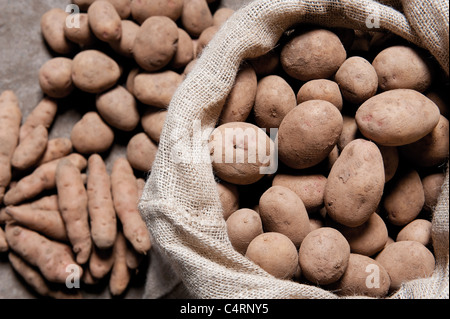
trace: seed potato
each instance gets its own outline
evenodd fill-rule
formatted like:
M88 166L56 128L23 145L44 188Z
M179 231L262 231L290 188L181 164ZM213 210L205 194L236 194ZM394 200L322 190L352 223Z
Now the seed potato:
M73 91L74 87L72 79L72 70L73 62L71 59L63 57L57 57L49 60L43 64L39 71L39 83L42 91L50 97L55 98L63 98L68 96Z
M227 228L227 232L231 243L234 248L241 254L245 255L248 246L253 239L259 235L263 234L263 228L260 215L255 211L247 208L243 208L234 212L230 215L226 221Z
M302 85L299 90L297 94L297 103L299 104L311 100L324 100L329 102L333 104L341 111L343 107L343 100L341 92L339 86L336 82L330 80L324 79L317 79L315 80L311 80Z
M398 234L396 240L397 242L402 241L416 241L420 243L425 246L431 245L431 239L432 225L430 221L423 219L416 219L411 222L402 228Z

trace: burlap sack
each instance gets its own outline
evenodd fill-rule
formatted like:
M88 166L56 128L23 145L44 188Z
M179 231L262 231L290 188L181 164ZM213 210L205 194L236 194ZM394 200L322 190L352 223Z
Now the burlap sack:
M238 10L218 32L198 61L196 66L176 92L170 104L167 119L163 129L158 153L139 205L140 210L153 237L155 246L164 254L175 273L180 278L191 295L196 298L339 298L334 294L317 287L276 279L235 251L229 242L210 160L208 145L208 134L217 122L221 109L220 102L230 91L240 64L245 59L259 56L273 48L285 30L297 23L313 23L325 26L344 27L366 30L366 22L369 16L379 18L379 27L396 34L429 51L437 60L448 75L449 52L448 5L446 1L428 0L414 1L326 0L257 0ZM432 239L437 262L436 270L433 277L406 283L390 298L448 298L448 230L448 171L439 203L433 215L432 226ZM204 134L198 134L198 124ZM147 291L146 296L151 296L151 291Z

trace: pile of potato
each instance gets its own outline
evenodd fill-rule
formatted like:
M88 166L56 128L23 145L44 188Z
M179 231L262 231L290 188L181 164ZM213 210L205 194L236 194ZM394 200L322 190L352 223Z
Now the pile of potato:
M158 148L159 138L172 95L184 78L189 63L193 62L221 24L234 12L230 9L217 9L217 3L204 0L143 1L121 0L74 0L81 13L67 13L64 8L53 8L41 17L42 36L54 56L39 69L39 83L44 96L27 117L23 118L19 100L14 92L7 90L0 94L0 253L5 253L17 274L41 296L53 298L79 298L83 296L80 289L69 289L96 285L107 282L111 296L123 296L132 279L140 269L143 258L151 248L151 237L137 207L144 184ZM71 130L70 138L61 137L49 139L49 133L60 110L59 103L61 99L84 100L88 103L94 101ZM106 164L115 142L131 135L127 142L126 155L113 158L112 168L108 170Z
M449 152L448 102L444 93L449 83L436 62L420 49L392 35L379 32L363 32L337 28L331 29L303 25L286 32L275 49L260 58L247 61L238 74L235 85L224 106L219 125L212 133L210 141L214 172L220 181L217 186L224 211L229 238L234 248L275 277L321 287L342 296L384 297L393 293L406 281L431 276L436 266L431 237L431 213L437 202L444 179ZM278 159L280 164L276 173L263 174L261 170ZM225 149L233 150L232 161L224 162ZM276 136L269 135L269 128L278 128Z

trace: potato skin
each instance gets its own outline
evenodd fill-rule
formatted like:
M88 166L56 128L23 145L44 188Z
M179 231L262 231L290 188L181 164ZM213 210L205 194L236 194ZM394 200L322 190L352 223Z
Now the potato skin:
M72 80L76 87L83 91L90 93L100 93L107 90L116 84L121 74L119 66L115 61L105 54L97 50L86 50L77 54L73 59L72 74Z
M133 52L134 42L137 34L140 28L138 24L133 21L129 20L121 20L122 35L119 39L111 41L109 43L111 47L116 52L128 58L133 58Z
M203 30L213 25L213 17L208 5L208 3L204 0L185 0L184 3L183 8L180 19L183 27L191 36L195 38L199 37Z
M130 164L133 168L141 171L146 172L150 171L158 149L157 145L143 132L141 132L132 137L129 141L127 147L127 158Z
M376 256L375 260L381 264L387 271L391 279L390 290L392 291L400 288L401 284L408 281L420 278L425 278L431 276L435 267L435 259L432 253L425 246L418 242L414 241L401 241L390 244L385 248Z
M382 265L375 260L367 256L351 253L346 271L337 283L333 285L333 289L339 296L364 296L376 298L380 298L384 297L388 294L390 285L390 279L389 275ZM372 274L375 282L369 281ZM367 285L371 282L373 286Z
M83 154L103 153L110 148L114 140L114 133L110 127L101 119L97 112L87 112L82 118L82 119L75 124L72 130L70 138L74 149Z
M376 94L378 86L378 79L377 74L373 66L365 58L354 56L347 59L339 68L335 75L335 80L338 84L343 97L347 101L354 104L360 104Z
M39 83L42 91L50 97L55 98L63 98L69 95L73 91L74 87L72 79L72 68L73 62L71 59L63 57L56 57L45 62L42 66L39 71Z
M173 95L183 80L182 76L175 72L170 70L152 73L141 73L136 76L134 80L134 87L133 89L135 97L141 102L145 104L163 109L166 109L170 103Z
M341 111L343 107L343 101L341 92L339 86L336 82L326 79L318 79L314 80L311 80L302 85L299 90L297 94L297 103L299 104L309 100L324 100L329 102L333 104Z
M445 175L442 173L438 173L432 174L426 176L421 179L424 190L425 201L423 209L429 212L431 212L437 204L439 196L442 190L442 186L445 180Z
M145 133L156 143L159 143L161 134L166 118L168 111L157 108L148 108L144 113L141 118L141 124Z
M263 227L260 215L255 211L247 208L243 208L236 211L232 213L226 221L227 227L227 232L231 243L234 248L241 254L245 255L248 246L253 239L257 236L263 233Z
M290 111L284 118L280 125L278 133L279 153L279 157L282 162L288 166L295 169L302 169L311 167L318 164L326 158L336 144L342 131L343 125L343 120L341 114L334 105L329 102L320 100L311 100L300 104Z
M416 241L420 243L425 246L431 245L431 239L432 225L430 221L423 219L416 219L411 222L402 228L397 235L396 242L403 241Z
M96 100L96 109L103 119L111 126L123 131L131 131L135 129L139 123L140 119L140 116L134 96L123 87L119 85L110 90L97 95Z
M266 232L254 238L248 246L245 256L258 265L267 272L277 278L282 279L291 279L298 270L298 256L296 247L289 238L282 234L274 232Z
M431 70L425 61L416 50L410 47L398 45L386 48L379 53L374 59L372 64L377 73L379 86L381 90L385 91L395 89L412 89L423 93L431 84L432 80Z
M178 27L178 38L177 49L170 63L170 66L176 69L179 69L184 67L190 62L194 59L194 48L192 39L186 31Z
M344 273L347 267L350 256L350 247L346 239L340 232L333 228L329 227L323 227L310 232L305 238L299 250L299 262L302 273L307 280L315 284L324 285L330 284L336 282Z
M379 148L383 158L383 162L385 171L385 181L386 183L391 180L394 176L398 168L400 159L399 156L398 148L397 147L389 146L378 145Z
M397 89L381 93L374 96L363 103L358 109L355 115L355 119L359 129L364 136L380 145L393 146L399 146L409 144L417 141L431 132L436 126L440 118L439 108L430 100L422 94L416 91L408 89Z
M271 128L278 128L286 114L290 112L293 108L297 106L295 94L290 85L281 77L277 75L270 75L263 78L258 81L255 99L253 109L256 123L260 128L265 128L268 133Z
M424 192L420 177L417 171L413 169L408 169L408 170L398 175L395 179L391 181L391 184L387 190L383 200L383 207L387 213L387 217L390 223L394 225L401 226L408 224L418 216L424 206L425 198Z
M74 51L76 47L75 44L70 41L65 37L64 32L64 26L66 23L66 18L70 15L63 10L59 8L53 8L42 15L40 22L42 35L46 42L53 51L59 54L64 55L69 54Z
M345 147L329 173L324 192L324 202L328 215L337 222L346 226L353 227L359 226L366 222L376 210L381 200L383 193L385 181L385 175L382 156L377 146L372 142L361 139L358 139L351 142Z
M171 61L177 50L178 34L178 28L175 22L169 18L164 16L153 16L144 21L137 33L133 48L133 55L135 60L140 67L145 70L151 72L157 71L161 69Z
M181 15L183 8L183 0L174 0L170 1L162 0L131 0L131 14L134 20L141 24L148 18L152 16L164 16L168 17L174 21L178 20Z
M272 186L262 194L259 203L259 211L265 232L277 232L286 235L293 243L298 248L303 240L310 231L309 218L305 206L299 196L294 192L288 188L281 186Z
M107 42L116 41L120 39L122 35L122 29L121 18L117 12L115 8L109 1L103 0L98 0L93 2L87 11L89 24L90 28L96 37L102 41Z
M333 32L323 29L314 29L295 36L285 44L281 51L280 59L282 67L289 76L302 81L307 81L315 79L327 79L334 75L343 62L346 60L347 54L338 36Z

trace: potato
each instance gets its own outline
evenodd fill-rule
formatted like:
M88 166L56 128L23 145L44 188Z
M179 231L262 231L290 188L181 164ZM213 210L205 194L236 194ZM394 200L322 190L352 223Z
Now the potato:
M134 96L122 86L118 85L108 91L98 94L96 98L96 109L103 119L111 126L123 131L131 131L136 128L140 121L140 116Z
M257 75L261 77L271 75L275 75L280 65L280 59L279 52L274 49L258 57L254 58L248 60L250 64L254 69Z
M297 94L297 103L299 104L311 100L324 100L329 102L336 106L337 109L341 111L343 107L343 101L341 92L339 87L337 83L333 81L325 79L317 79L315 80L311 80L302 85Z
M117 12L115 8L109 1L105 0L98 0L93 2L87 11L89 24L90 28L95 36L100 40L105 42L118 41L122 36L122 29L121 18Z
M36 165L41 157L44 153L46 149L48 141L48 132L47 128L43 125L39 125L24 139L19 143L15 150L11 159L11 165L16 169L21 170L25 170L32 167Z
M442 116L448 118L448 117L450 113L449 107L445 100L441 94L435 91L431 91L426 94L426 97L433 101L438 107Z
M279 173L274 176L272 183L272 186L283 186L288 188L297 194L302 201L308 213L312 213L318 211L323 205L323 196L326 183L327 179L324 175L318 174L303 175L303 174L294 175Z
M433 255L425 246L418 242L414 241L401 241L390 244L385 248L376 256L375 260L385 268L389 275L391 280L390 289L392 291L400 288L401 284L411 280L422 278L430 277L435 269L435 259Z
M265 129L268 133L271 128L278 128L286 114L290 112L297 104L295 94L290 85L281 77L277 75L270 75L263 78L258 81L254 105L253 110L256 124L260 127Z
M20 128L19 142L28 136L37 126L42 125L49 130L54 121L58 110L57 100L47 97L43 97L27 116L22 124Z
M134 82L134 87L133 89L135 97L142 103L156 107L166 109L170 103L173 95L183 80L183 77L179 74L170 70L153 73L141 73L136 76Z
M105 54L97 50L86 50L77 54L73 59L72 74L72 80L76 87L83 91L90 93L100 93L107 90L115 85L120 77L121 73L119 66L115 61Z
M309 218L305 206L299 196L294 192L288 188L281 186L272 186L266 191L262 195L259 202L259 214L260 214L264 229L267 232L276 232L286 235L293 243L298 248L303 240L310 231Z
M354 56L347 59L339 68L335 75L335 80L339 86L342 95L345 100L353 104L358 104L362 103L376 94L378 87L378 76L373 66L365 58Z
M45 42L49 45L50 49L57 53L62 55L66 55L71 53L75 50L76 46L73 42L69 41L65 36L64 31L64 25L66 24L66 20L69 14L63 10L59 8L53 8L43 14L40 21L41 31Z
M282 121L279 128L278 135L279 159L286 165L295 169L302 169L311 167L317 165L326 158L336 144L342 131L343 125L343 120L339 111L334 105L329 102L320 100L312 100L301 103L289 112Z
M72 79L72 68L73 62L71 59L63 57L57 57L49 60L43 64L39 71L39 83L42 91L50 97L55 98L62 98L66 97L73 91L74 87Z
M434 174L430 174L422 178L421 180L424 191L425 202L424 203L423 209L429 212L431 212L438 203L438 199L442 191L442 186L445 180L445 175L442 173L436 173Z
M385 173L385 181L386 183L391 180L394 176L398 168L400 159L399 158L399 153L397 147L389 146L378 145L379 148L383 158L383 161Z
M234 85L228 95L219 118L219 123L222 124L233 122L244 122L248 117L254 105L257 89L257 77L253 68L248 65L244 65L238 72L236 76Z
M263 228L260 215L255 211L247 208L243 208L236 211L232 213L226 221L227 229L228 236L231 243L235 250L244 255L245 255L248 246L253 239L257 236L263 233Z
M127 158L131 166L135 169L140 171L147 172L151 170L158 148L144 132L142 132L133 136L128 143L127 148Z
M417 171L413 169L408 169L404 172L402 172L391 181L391 183L384 193L386 193L383 200L383 207L387 213L388 221L394 225L401 226L406 225L416 218L424 206L425 198L424 192L420 177Z
M64 34L67 39L83 48L84 47L89 46L95 43L96 39L95 35L92 32L89 25L88 17L87 13L79 13L75 14L72 14L74 20L75 19L79 22L79 26L74 27L69 24L65 23L64 26Z
M389 47L381 51L374 59L372 64L377 74L380 89L384 91L396 89L412 89L423 93L431 84L432 80L431 70L424 58L419 53L415 48L400 45L395 46Z
M346 59L347 55L345 50L338 36L333 32L323 29L313 29L294 36L284 45L281 51L280 60L282 66L284 70L289 76L302 81L307 81L315 79L327 79L334 75L339 68Z
M222 206L224 219L227 220L231 214L239 209L239 194L238 189L236 185L221 181L217 183L217 190L219 194L219 198Z
M133 56L138 65L143 69L150 72L158 71L167 65L171 61L174 56L178 46L178 28L175 22L169 18L164 16L153 16L144 21L137 33L133 48Z
M131 0L131 14L134 20L141 24L148 18L152 16L164 16L168 17L174 21L178 20L181 15L183 8L183 0L174 0L169 2L165 0Z
M343 115L343 127L342 132L337 143L337 145L340 151L342 151L347 144L356 139L361 138L363 137L359 131L358 128L357 124L354 118L354 117L347 115Z
M183 9L181 15L181 23L184 29L193 37L197 37L207 28L213 25L213 17L208 5L208 3L204 0L184 0Z
M241 185L248 185L258 181L270 171L275 160L274 147L274 143L265 132L258 127L252 124L243 122L231 122L219 126L211 133L209 144L213 170L219 178L230 183Z
M219 28L218 26L213 25L203 30L198 39L197 45L196 56L197 57L200 55L203 50L208 44L212 39L217 32Z
M309 281L315 284L323 285L327 285L335 282L341 278L347 268L350 256L350 247L346 239L340 232L333 228L327 227L323 227L312 231L306 236L301 245L299 250L298 259L303 276Z
M141 124L145 133L156 143L159 143L161 134L166 118L168 111L166 110L162 110L158 108L148 108L144 113L141 118Z
M331 225L342 233L342 234L347 240L350 246L351 252L367 256L372 256L381 251L384 247L388 239L388 232L387 227L383 219L377 213L373 213L365 223L356 227L350 227L333 223Z
M310 231L311 231L315 230L324 226L324 224L322 220L318 218L311 218L309 219Z
M382 198L385 182L385 175L382 156L380 151L376 145L372 142L361 139L358 139L351 142L345 147L329 173L325 187L324 194L324 203L328 215L335 221L343 225L350 227L356 227L365 223L376 210Z
M184 30L178 27L178 38L177 49L170 63L170 66L177 69L184 67L190 62L194 59L194 51L193 42L191 38L188 33Z
M70 138L74 149L80 153L85 154L102 153L108 150L111 146L114 140L114 133L110 127L105 123L103 121L97 112L91 112L86 113L73 127L72 129Z
M401 147L400 151L405 158L417 167L428 167L437 166L446 162L449 156L449 121L441 115L437 124L430 133L413 143Z
M364 136L380 145L393 146L399 146L409 144L417 141L431 132L437 126L440 116L439 109L433 102L420 93L416 91L408 89L396 89L378 94L364 102L358 109L355 116L356 121L359 129Z
M128 74L126 80L125 86L128 91L132 94L134 95L134 82L135 78L141 71L142 70L138 67L134 67L136 68L131 69Z
M216 10L213 15L213 25L220 27L228 20L235 11L234 10L230 8L223 7Z
M133 58L133 52L134 42L137 34L140 28L138 24L130 20L122 20L121 23L122 35L119 39L111 41L109 43L112 49L119 54L128 58Z
M364 296L376 298L380 298L384 297L388 294L390 285L390 279L389 275L382 265L375 260L367 256L351 253L346 271L337 283L333 286L333 290L340 296Z
M411 222L402 228L397 235L396 241L416 241L420 243L425 246L431 245L431 239L432 225L430 221L423 219L416 219Z
M298 256L296 247L289 238L282 234L274 232L266 232L255 237L248 246L245 256L273 276L280 279L291 279L298 270Z
M108 1L113 5L119 15L122 20L128 19L130 17L131 13L131 4L132 0L106 0Z

